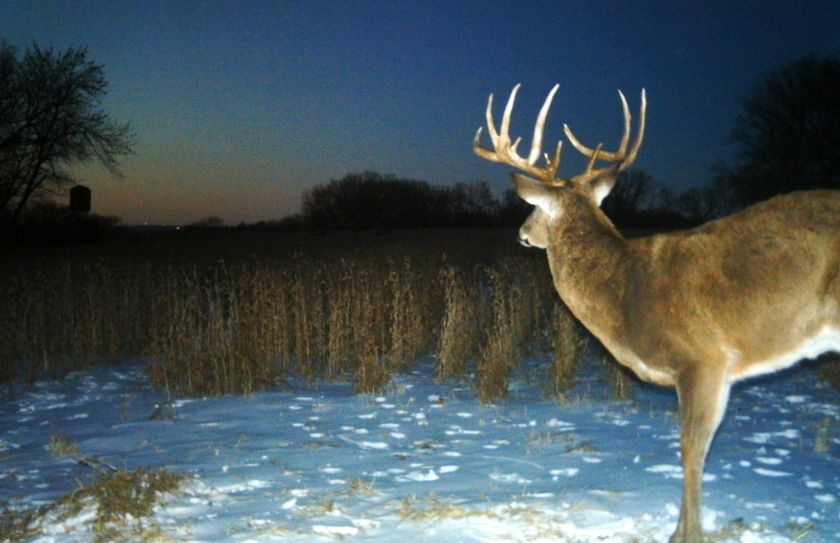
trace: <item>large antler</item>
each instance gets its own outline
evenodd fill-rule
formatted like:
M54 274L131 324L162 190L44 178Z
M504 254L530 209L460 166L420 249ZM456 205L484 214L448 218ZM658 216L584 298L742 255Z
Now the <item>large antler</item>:
M527 159L520 156L517 151L521 138L511 141L509 133L510 119L520 83L513 88L504 111L500 129L497 133L492 113L493 94L489 98L486 111L487 126L494 150L484 149L480 143L482 128L478 128L473 143L473 150L479 156L488 160L510 165L546 183L557 184L565 181L556 177L559 168L563 141L558 142L554 157L544 156L545 166L541 167L536 165L541 153L542 141L547 114L554 96L559 86L555 85L549 93L537 117L530 151ZM571 180L576 183L584 183L610 171L617 173L629 167L635 160L643 139L646 113L646 95L643 88L640 109L639 132L631 148L627 151L631 126L631 118L626 100L623 94L619 91L624 115L624 132L617 151L613 152L603 151L601 143L593 149L581 144L573 134L568 126L564 124L564 132L573 146L580 152L590 158L585 171ZM602 168L594 168L598 160L613 162L613 166Z
M631 166L635 160L643 140L646 114L646 92L642 88L639 121L639 130L635 140L629 152L627 152L631 128L631 117L625 96L619 90L619 94L622 104L624 123L624 130L617 152L602 151L602 143L593 149L582 144L574 135L568 125L564 124L564 132L572 145L580 152L590 159L584 172L572 180L577 183L584 183L598 177L607 172L612 171L617 174ZM594 168L597 159L615 163L611 166L603 168Z
M517 151L521 137L512 142L509 134L510 118L520 84L516 84L512 91L504 111L500 131L496 130L492 114L493 94L489 96L486 112L487 127L494 149L493 151L483 148L480 143L481 127L477 130L473 143L473 150L479 156L488 160L511 165L547 183L557 183L556 174L559 167L562 148L562 141L558 142L553 160L545 153L545 166L541 168L536 165L541 153L543 135L545 122L550 105L559 85L555 85L548 95L538 115L534 130L530 152L527 159L520 156Z

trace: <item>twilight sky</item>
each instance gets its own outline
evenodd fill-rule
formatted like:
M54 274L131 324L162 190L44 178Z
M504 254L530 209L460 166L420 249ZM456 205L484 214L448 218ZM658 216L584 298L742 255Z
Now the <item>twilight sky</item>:
M616 90L622 88L635 112L642 86L647 89L649 104L646 138L636 164L662 184L679 189L705 182L715 162L732 158L726 139L739 110L738 102L759 76L807 53L840 54L840 2L835 0L677 1L372 1L84 1L3 0L0 4L0 36L22 50L33 42L52 47L88 46L90 59L103 64L110 88L105 106L117 121L131 121L138 137L135 156L123 163L124 179L114 179L101 168L79 168L78 179L92 187L94 212L122 217L125 223L184 223L217 214L229 224L279 218L298 211L304 190L352 172L370 170L442 184L486 180L498 192L507 187L510 168L482 161L471 153L471 139L482 118L488 93L496 92L498 109L515 82L523 83L511 131L529 138L537 110L554 82L561 84L548 123L546 146L552 149L566 121L584 143L614 148L621 134L621 112ZM569 146L560 174L571 176L583 165Z

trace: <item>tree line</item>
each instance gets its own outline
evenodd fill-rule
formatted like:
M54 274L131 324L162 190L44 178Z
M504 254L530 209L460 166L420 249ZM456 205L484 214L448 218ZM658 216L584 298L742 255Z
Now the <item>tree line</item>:
M368 171L358 174L349 174L342 178L314 188L307 192L303 198L301 220L303 224L319 228L328 227L344 229L486 226L495 225L506 216L522 214L521 207L507 200L500 202L495 198L486 182L461 183L450 186L436 186L423 181L403 179Z
M384 229L482 227L506 227L519 226L532 210L531 206L519 198L512 189L508 189L497 199L486 181L478 181L445 186L368 171L353 173L313 188L304 195L301 213L274 223L258 223L250 227L290 229ZM616 189L603 203L604 210L620 228L668 228L685 227L702 222L706 217L697 216L698 210L686 204L684 197L673 198L668 191L659 187L650 175L640 169L621 173ZM209 218L196 222L195 226L219 225L218 219Z

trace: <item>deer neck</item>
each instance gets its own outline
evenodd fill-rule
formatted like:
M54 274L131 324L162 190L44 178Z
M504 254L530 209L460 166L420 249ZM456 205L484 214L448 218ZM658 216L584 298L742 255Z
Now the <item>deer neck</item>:
M555 287L566 305L583 324L603 341L619 333L623 319L621 304L626 286L625 278L632 261L631 254L626 241L600 209L587 205L566 213L566 219L554 231L547 250L549 263Z

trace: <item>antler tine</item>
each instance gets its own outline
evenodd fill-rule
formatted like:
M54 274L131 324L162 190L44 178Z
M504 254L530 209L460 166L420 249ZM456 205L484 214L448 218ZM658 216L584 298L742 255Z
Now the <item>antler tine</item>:
M510 119L517 94L522 84L516 84L511 93L505 107L501 124L500 135L501 141L506 142L510 141L509 131L510 123Z
M485 115L488 128L488 133L495 148L498 144L498 133L495 126L492 114L493 99L494 95L491 93L488 98L487 106L486 108Z
M535 124L530 152L528 158L528 163L533 166L539 158L541 152L544 129L546 118L555 94L559 88L559 84L555 84L549 93L540 110ZM551 164L551 161L546 160L547 164Z
M618 91L622 105L624 121L624 131L616 154L623 155L626 153L627 144L629 140L631 125L631 117L626 99L622 91Z
M632 147L626 158L619 167L619 171L622 171L631 165L635 160L642 143L645 131L646 111L646 91L643 87L641 94L641 101L639 117L639 125L638 134Z
M473 140L473 150L476 155L487 160L495 162L499 162L499 161L494 153L488 150L483 148L480 143L480 140L483 129L483 127L479 127L477 130Z
M553 160L549 157L547 153L544 154L544 159L546 163L546 167L550 172L552 178L556 178L556 174L559 167L561 160L563 140L558 140L558 143L555 152Z
M584 175L586 176L590 175L593 171L597 172L600 170L595 170L594 166L597 160L599 159L602 152L602 148L603 144L599 143L591 155L586 167Z

